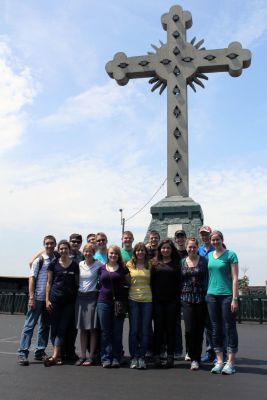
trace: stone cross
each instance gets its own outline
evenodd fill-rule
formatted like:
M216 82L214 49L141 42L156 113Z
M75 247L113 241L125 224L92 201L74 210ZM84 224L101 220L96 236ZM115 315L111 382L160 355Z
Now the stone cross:
M180 6L175 5L165 14L161 18L163 29L167 31L167 43L161 43L160 47L152 46L156 53L149 52L148 55L132 57L128 57L122 52L115 54L114 59L106 64L106 70L109 76L115 79L119 85L126 85L130 79L139 78L152 78L149 82L153 84L152 91L159 88L160 95L167 86L167 196L180 196L189 197L188 162L188 128L187 105L187 84L195 91L195 84L205 87L200 79L209 79L204 73L228 71L233 78L241 75L243 68L249 67L251 60L251 54L249 50L242 49L240 42L233 42L225 49L206 50L202 45L204 40L195 43L195 37L189 44L186 40L186 30L192 26L192 20L191 13L183 10Z

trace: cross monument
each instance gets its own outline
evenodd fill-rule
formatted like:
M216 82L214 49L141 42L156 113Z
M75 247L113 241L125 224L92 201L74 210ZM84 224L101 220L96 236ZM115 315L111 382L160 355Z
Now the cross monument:
M106 70L109 76L117 81L118 85L126 85L130 79L143 78L151 78L149 83L153 84L152 91L159 89L160 95L167 86L167 198L153 207L155 216L151 207L152 217L162 221L163 225L169 225L160 229L166 237L172 234L168 226L174 225L173 230L180 227L186 230L188 234L193 234L203 222L203 214L200 206L189 198L188 147L187 85L196 91L195 84L199 85L204 88L202 80L208 80L206 73L227 71L233 78L241 75L243 68L249 67L251 60L251 51L242 48L239 42L231 42L227 48L207 50L203 46L204 39L197 42L195 37L191 42L186 42L186 30L192 26L192 17L190 11L183 11L182 7L176 5L171 7L168 13L162 15L161 20L163 28L167 33L167 43L160 42L160 46L151 45L155 51L142 56L128 57L122 52L115 54L114 59L106 64ZM198 223L190 229L194 211L198 213ZM149 229L159 228L157 223L153 223L153 218ZM187 217L183 219L185 209L187 209Z

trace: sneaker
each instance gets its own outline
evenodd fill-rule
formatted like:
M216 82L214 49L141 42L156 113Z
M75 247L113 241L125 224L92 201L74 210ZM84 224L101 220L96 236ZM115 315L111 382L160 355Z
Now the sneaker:
M146 366L145 360L142 358L141 357L138 361L138 367L136 368L140 369L144 369L148 368Z
M195 371L199 369L199 365L198 361L192 361L191 364L191 368L190 369Z
M190 358L188 353L186 353L185 357L185 361L191 361L191 358Z
M28 358L24 355L20 355L19 357L18 355L18 364L22 366L28 366L29 364Z
M135 369L139 367L139 363L137 359L138 358L134 358L131 360L130 367L131 369Z
M111 366L113 368L120 368L120 364L118 360L117 359L113 359Z
M41 362L45 361L46 358L48 358L48 356L45 352L42 354L37 354L34 356L34 360L39 361L43 361Z
M182 353L178 352L175 352L174 355L174 360L180 360L182 357Z
M110 360L105 360L107 361L102 362L102 367L105 368L111 368L111 364Z
M149 359L153 358L153 352L151 351L147 351L145 355L146 358L151 358Z
M201 362L205 363L212 362L213 360L210 355L209 353L205 353L201 358Z
M166 351L164 352L165 351L161 352L160 357L162 360L166 359L167 357L167 352Z
M216 374L220 374L222 371L224 367L223 363L218 363L211 369L211 373Z
M234 366L228 363L226 363L223 368L222 370L222 374L227 375L231 375L235 373L236 371Z

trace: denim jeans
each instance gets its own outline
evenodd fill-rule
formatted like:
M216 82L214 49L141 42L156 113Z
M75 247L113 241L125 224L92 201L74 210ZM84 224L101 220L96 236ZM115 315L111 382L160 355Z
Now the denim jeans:
M35 356L39 356L43 355L48 343L50 324L50 320L49 315L45 307L45 301L35 300L35 309L29 309L27 313L23 329L21 334L20 345L18 351L18 355L23 355L28 358L28 355L34 330L39 318L39 325L36 342L35 349Z
M63 346L65 336L74 313L75 303L59 304L61 303L53 303L53 310L51 316L51 341L53 346Z
M101 331L101 362L108 361L116 360L119 362L121 361L123 349L122 348L122 340L123 330L124 318L114 316L114 305L106 303L97 303L97 311L99 319Z
M209 314L211 320L212 328L212 340L215 352L223 352L224 348L224 332L227 345L227 353L237 353L238 349L238 336L236 326L236 315L231 310L232 295L207 295L206 298Z
M152 309L152 302L141 302L129 300L129 321L130 325L129 338L129 349L131 357L140 358L144 358L147 351L151 333Z

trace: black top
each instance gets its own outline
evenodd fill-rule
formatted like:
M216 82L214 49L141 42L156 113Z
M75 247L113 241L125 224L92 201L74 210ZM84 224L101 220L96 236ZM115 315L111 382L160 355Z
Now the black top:
M205 296L207 291L208 277L208 272L207 261L205 257L200 256L198 264L194 267L189 268L186 262L186 258L182 260L182 278L181 301L189 303L194 303L205 302Z
M55 261L48 266L48 271L53 271L53 279L51 288L49 296L49 300L53 303L71 303L75 302L78 289L79 277L79 268L78 264L74 261L72 261L68 268L64 268L60 265L58 260Z
M171 262L167 264L160 262L156 266L151 267L151 284L153 301L168 302L176 301L180 301L181 270L180 263Z

